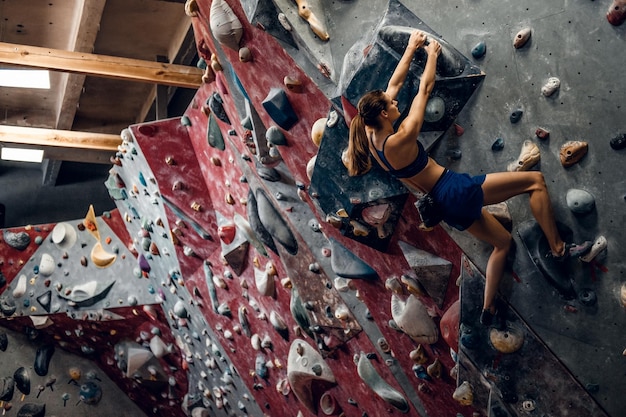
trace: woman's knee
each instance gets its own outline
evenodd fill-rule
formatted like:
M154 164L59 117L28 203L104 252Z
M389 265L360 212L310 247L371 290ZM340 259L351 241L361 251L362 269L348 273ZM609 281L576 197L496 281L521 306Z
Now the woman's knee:
M545 178L542 172L538 171L531 171L529 173L532 179L532 182L535 190L547 190L547 186L546 183Z

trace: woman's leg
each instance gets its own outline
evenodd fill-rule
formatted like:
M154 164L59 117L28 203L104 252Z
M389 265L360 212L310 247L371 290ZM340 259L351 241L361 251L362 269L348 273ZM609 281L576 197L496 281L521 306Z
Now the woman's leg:
M517 195L524 194L529 194L530 207L534 217L544 233L546 237L552 252L555 256L561 256L565 254L565 245L560 236L557 228L550 199L543 174L537 171L524 171L520 172L503 172L487 174L485 181L482 186L484 197L484 205L499 203Z
M483 208L481 217L466 230L479 239L490 244L494 247L493 251L488 260L486 270L486 282L485 287L483 309L493 314L495 310L494 300L497 293L499 284L504 272L506 264L507 256L511 246L512 238L510 234L493 215Z

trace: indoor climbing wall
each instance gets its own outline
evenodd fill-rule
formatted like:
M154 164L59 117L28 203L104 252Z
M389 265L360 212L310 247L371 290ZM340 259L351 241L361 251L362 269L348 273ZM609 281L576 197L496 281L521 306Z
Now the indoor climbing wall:
M183 117L130 126L120 134L123 140L106 184L118 210L97 218L91 210L78 221L4 232L2 247L2 324L25 335L38 352L3 376L0 401L22 401L17 392L4 399L11 379L19 389L28 374L34 387L23 396L35 416L44 404L65 415L81 415L84 406L98 411L117 401L101 388L109 378L148 414L205 416L260 415L430 416L619 415L623 409L624 340L619 331L626 320L626 286L619 254L623 252L624 182L619 174L626 140L619 123L623 116L624 89L619 74L625 32L623 2L595 1L572 5L567 2L447 2L402 1L200 0L184 4L194 29L204 82ZM491 209L511 231L516 243L501 291L505 324L500 328L479 325L488 246L443 224L430 231L420 230L414 195L378 168L359 178L349 178L340 157L347 145L347 128L360 94L372 88L384 88L413 27L424 31L444 45L421 139L435 160L453 170L477 174L497 171L540 170L545 174L562 235L569 240L595 242L591 255L556 268L543 258L547 246L522 196ZM107 376L62 367L54 345L93 360ZM418 51L399 99L402 113L418 87L425 56ZM53 392L49 367L73 384ZM17 336L0 336L0 348L13 346Z

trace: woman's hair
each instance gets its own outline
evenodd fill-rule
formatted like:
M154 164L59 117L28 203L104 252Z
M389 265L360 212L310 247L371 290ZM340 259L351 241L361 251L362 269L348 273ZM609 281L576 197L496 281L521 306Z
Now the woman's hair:
M378 117L383 110L385 110L388 104L382 90L374 90L365 94L358 102L357 107L358 112L352 120L350 125L349 142L348 148L346 154L348 172L350 176L360 175L366 173L371 167L370 153L367 135L366 136L365 126L379 127L379 121Z

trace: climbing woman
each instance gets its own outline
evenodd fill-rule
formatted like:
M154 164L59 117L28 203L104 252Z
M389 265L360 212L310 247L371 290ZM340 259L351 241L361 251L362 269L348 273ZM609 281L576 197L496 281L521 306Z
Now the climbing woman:
M506 265L507 256L512 244L512 236L483 206L495 204L524 193L529 194L531 210L547 239L551 251L546 255L558 260L582 255L589 250L591 242L580 245L566 245L559 235L543 174L535 171L503 172L474 176L456 173L445 168L429 157L423 146L417 139L423 123L427 102L435 83L437 59L441 51L441 45L421 31L416 30L411 33L405 50L384 91L378 90L368 92L359 101L357 107L358 113L351 121L346 163L350 176L365 174L371 167L372 156L382 168L401 181L411 190L417 190L431 195L439 207L444 221L459 230L466 230L476 237L492 245L494 249L487 262L483 309L480 318L481 323L490 326L496 312L495 296ZM424 47L427 56L418 91L411 103L407 116L394 131L394 122L401 116L396 98L405 81L412 58L419 47Z

